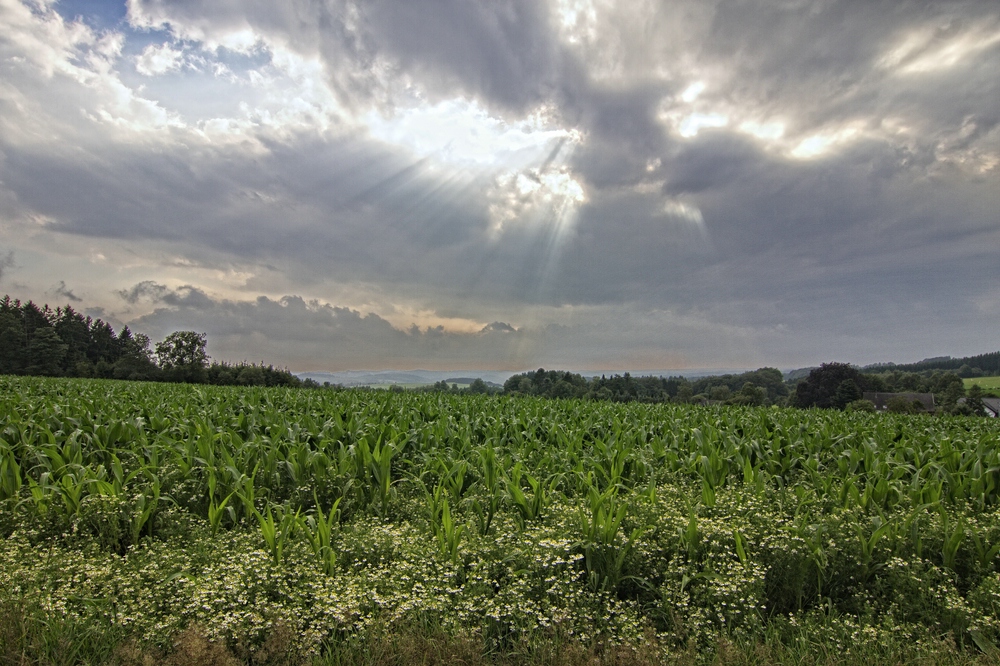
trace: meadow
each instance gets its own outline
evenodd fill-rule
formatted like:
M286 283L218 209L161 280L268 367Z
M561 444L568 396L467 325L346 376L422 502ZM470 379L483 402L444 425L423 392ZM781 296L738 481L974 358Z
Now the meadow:
M963 380L963 386L967 389L974 385L978 385L988 394L1000 395L1000 376L995 377L987 377L967 378Z
M0 663L365 663L642 664L665 663L996 663L1000 631L1000 423L993 419L886 415L815 410L597 402L383 391L216 387L94 380L0 377L0 639Z

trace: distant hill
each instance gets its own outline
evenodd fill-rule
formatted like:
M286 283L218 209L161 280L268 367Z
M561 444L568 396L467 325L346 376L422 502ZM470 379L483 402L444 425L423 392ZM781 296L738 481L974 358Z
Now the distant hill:
M477 378L481 379L483 378L476 376L478 377L455 377L444 380L447 384L469 385L473 383ZM502 388L504 384L485 380L483 380L486 385L491 387Z
M912 372L919 372L931 370L945 370L956 371L965 366L973 369L978 368L986 375L991 376L1000 375L1000 351L968 357L955 358L948 356L933 357L915 363L903 364L890 363L869 365L862 368L861 372L870 373L891 371Z
M971 369L980 369L985 376L1000 376L1000 351L973 356L956 358L949 356L940 356L928 358L914 363L902 364L886 362L867 365L859 368L861 372L870 374L894 371L903 372L920 372L938 370L957 371L966 366ZM793 381L807 377L814 367L791 370L784 373L784 381Z
M403 384L432 384L443 380L449 383L470 384L474 378L481 378L489 384L501 385L513 373L504 371L465 371L462 375L472 375L467 379L455 379L456 371L429 371L420 369L409 371L367 371L309 372L297 373L300 378L310 378L321 384L325 382L347 386L361 386Z
M507 379L517 373L509 371L499 371L464 369L447 371L416 370L389 370L373 371L359 370L330 372L318 371L309 371L295 374L302 379L310 378L321 384L328 382L335 385L350 386L362 386L404 384L432 384L442 380L449 383L466 384L479 377L488 384L502 386ZM651 376L670 377L682 376L691 379L702 377L741 372L746 370L710 369L632 371L633 376ZM585 371L579 374L588 377L617 374L625 371L603 373L591 371Z
M786 382L803 379L809 375L812 370L819 366L811 367L797 369L788 371L783 374L784 379Z

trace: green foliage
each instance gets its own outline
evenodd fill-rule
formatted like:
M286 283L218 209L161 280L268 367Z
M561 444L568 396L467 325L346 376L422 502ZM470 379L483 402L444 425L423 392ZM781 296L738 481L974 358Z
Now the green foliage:
M178 331L168 335L164 340L155 345L155 354L160 366L169 381L185 381L195 383L201 383L205 381L206 377L205 371L208 365L209 358L205 350L207 339L206 334L189 331Z
M893 364L889 366L892 371L903 372L925 372L937 370L956 371L962 377L976 375L980 376L987 375L1000 375L1000 351L969 357L958 358L944 357L931 359L911 364ZM871 369L876 370L882 369L877 366Z
M968 389L965 404L971 414L977 416L985 415L982 389L978 384L972 386Z
M214 362L208 366L205 334L183 331L173 333L156 345L155 360L148 336L141 334L133 335L126 325L118 334L105 322L81 315L68 305L53 311L47 306L40 308L31 301L25 303L5 297L0 302L0 374L111 378L121 380L191 382L221 385L292 386L307 385L289 372L262 364Z
M869 380L852 366L844 363L826 363L810 372L806 378L797 384L794 396L793 406L804 408L813 407L842 409L850 402L861 398L861 392L869 387Z
M916 410L912 401L906 398L905 396L898 395L889 399L886 405L886 411L898 414L910 414L915 413Z
M452 635L476 635L493 654L506 655L531 641L557 635L583 645L631 645L659 658L689 649L710 659L722 640L745 646L777 645L802 658L824 651L863 663L888 654L929 659L944 634L954 637L953 654L972 659L1000 642L1000 427L993 419L927 419L901 415L736 406L726 408L436 393L335 391L0 377L0 606L30 608L112 641L127 636L152 650L169 650L180 630L194 624L226 649L259 649L276 626L287 628L289 650L322 658L350 642L417 621Z
M663 403L670 402L688 403L694 401L696 395L707 395L711 400L743 405L783 404L789 393L780 371L773 368L764 368L737 375L723 375L702 378L692 381L682 377L633 377L629 374L588 378L564 371L547 371L543 369L511 376L504 384L504 393L508 395L535 396L555 398L583 398L621 402Z

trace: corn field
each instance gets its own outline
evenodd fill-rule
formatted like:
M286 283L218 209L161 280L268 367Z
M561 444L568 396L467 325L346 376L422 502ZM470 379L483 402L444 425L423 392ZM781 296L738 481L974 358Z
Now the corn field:
M665 654L694 646L709 652L720 638L748 644L777 640L825 655L918 654L926 646L949 640L959 653L995 657L1000 633L1000 424L990 419L937 418L741 407L713 408L391 392L205 387L100 381L0 377L0 530L7 544L0 558L0 601L35 608L81 626L100 626L121 636L160 646L191 623L228 644L261 642L277 625L291 630L297 652L319 658L341 640L414 622L481 639L485 649L502 653L536 637L653 647Z

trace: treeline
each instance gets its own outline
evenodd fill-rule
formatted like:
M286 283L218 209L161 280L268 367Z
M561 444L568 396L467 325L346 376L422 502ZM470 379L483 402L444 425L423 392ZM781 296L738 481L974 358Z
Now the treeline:
M581 398L622 402L643 402L652 403L671 402L756 405L785 404L789 391L780 371L774 368L762 368L751 372L698 378L693 380L682 377L658 377L650 376L634 377L628 374L587 378L581 375L564 371L546 371L542 369L512 376L504 384L503 393L510 395L528 395L557 398Z
M976 385L965 391L962 379L957 373L938 370L926 370L922 372L903 372L896 369L876 374L861 371L847 363L827 363L811 371L807 377L798 382L788 401L790 406L804 408L815 407L824 408L873 410L875 406L863 398L865 392L898 393L933 393L936 412L941 414L972 415L982 414L982 390ZM892 411L924 412L924 406L918 401L897 401L889 406Z
M432 385L415 389L419 392L445 392L457 394L495 394L501 392L502 389L496 384L486 382L480 378L475 378L468 382L467 386L460 388L456 382L449 382L445 380L438 381Z
M221 385L288 386L316 385L310 380L303 382L288 371L264 364L211 362L205 351L205 335L188 331L174 332L152 349L149 337L143 334L133 334L126 325L118 333L106 322L83 315L68 305L53 310L47 306L40 307L31 301L24 303L6 296L0 302L0 374L102 378L132 380L201 383Z
M864 399L865 392L933 394L936 413L966 415L983 413L980 400L983 393L977 386L966 391L958 373L938 370L906 372L895 369L879 373L863 373L849 364L829 363L814 369L804 379L785 381L781 372L774 368L763 368L749 372L696 378L618 375L588 378L571 372L541 369L512 376L504 383L503 393L507 395L527 395L554 398L574 398L628 402L709 404L810 407L874 411L876 405ZM922 403L901 398L890 404L891 411L924 412Z
M861 371L866 374L883 373L888 371L925 373L936 370L953 371L960 377L1000 376L1000 351L963 358L942 357L929 359L911 364L880 364L864 367Z

